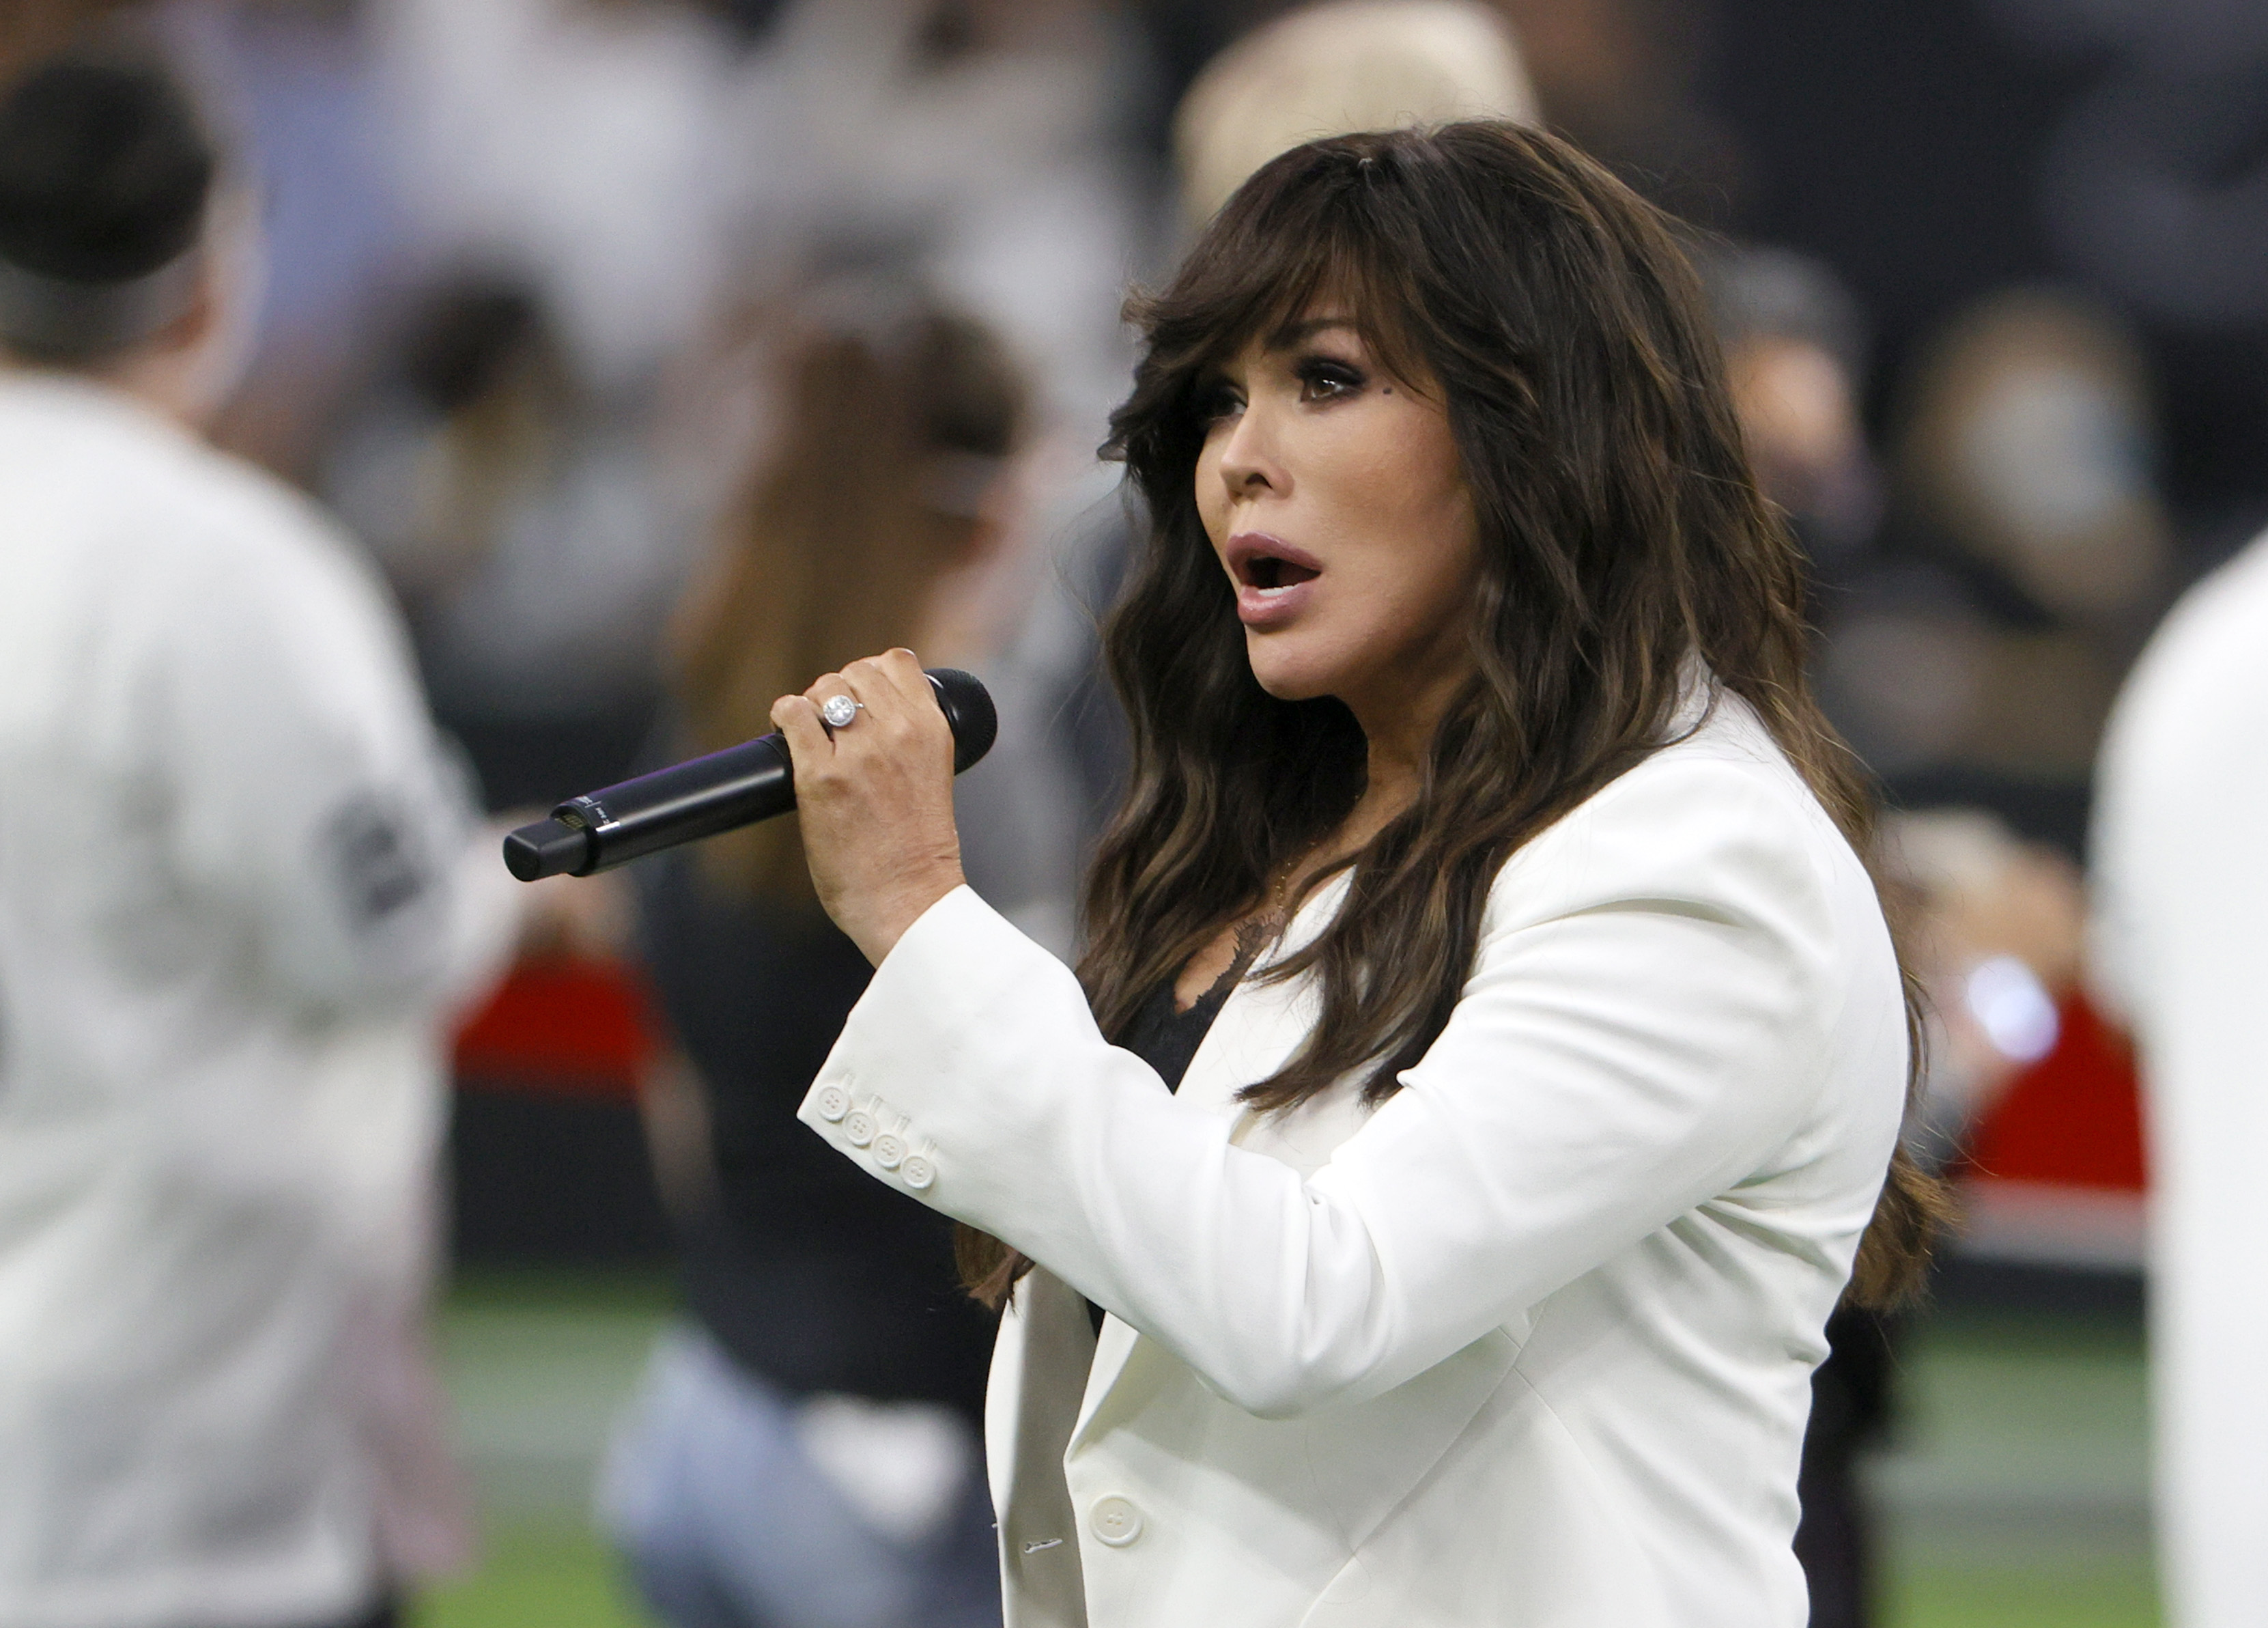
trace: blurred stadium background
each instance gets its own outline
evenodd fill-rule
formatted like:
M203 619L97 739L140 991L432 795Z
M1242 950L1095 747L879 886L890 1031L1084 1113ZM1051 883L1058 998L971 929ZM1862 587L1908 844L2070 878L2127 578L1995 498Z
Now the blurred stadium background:
M2116 682L2168 602L2268 522L2268 14L2202 0L1915 0L1878 7L1791 0L1499 0L1545 120L1725 244L1728 342L1755 336L1761 423L1786 430L1789 497L1823 574L1822 678L1844 726L1918 823L1913 878L1960 947L1940 969L1952 1035L1948 1144L1969 1199L1970 1231L1896 1351L1896 1410L1865 1468L1884 1522L1883 1621L1898 1628L2134 1628L2154 1622L2141 1276L2147 1178L2132 1055L2080 976L2078 902L2095 746ZM734 319L812 267L905 262L1011 335L1045 404L1028 521L1048 596L1094 599L1108 489L1081 466L1124 369L1114 302L1174 252L1173 108L1204 63L1285 6L1256 0L189 0L155 10L261 175L276 261L264 341L222 439L334 504L369 541L409 612L437 711L466 748L492 811L541 805L621 777L650 739L664 626L752 408L701 365L730 350ZM532 954L460 1034L451 1153L454 1277L438 1323L456 1432L484 1524L480 1568L416 1603L424 1628L589 1628L641 1621L588 1514L598 1455L678 1294L640 1101L667 1045L633 956L580 948ZM7 0L0 49L20 66L107 7ZM1043 602L1012 644L1035 672L1064 661ZM1778 340L1802 340L1833 366L1822 395L1780 365ZM1072 765L1073 802L1108 784L1108 762ZM1787 258L1743 281L1747 245Z

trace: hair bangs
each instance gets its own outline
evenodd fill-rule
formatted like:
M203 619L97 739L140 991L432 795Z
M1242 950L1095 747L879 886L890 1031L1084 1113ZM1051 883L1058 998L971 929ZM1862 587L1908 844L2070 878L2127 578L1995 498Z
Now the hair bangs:
M1133 394L1114 417L1102 454L1127 461L1153 502L1152 472L1182 471L1203 438L1198 403L1211 377L1253 344L1272 349L1289 343L1295 326L1323 308L1350 321L1380 365L1414 389L1430 379L1418 336L1406 243L1416 234L1407 199L1375 182L1372 138L1357 136L1292 150L1263 166L1208 224L1166 290L1130 297L1123 313L1145 346Z

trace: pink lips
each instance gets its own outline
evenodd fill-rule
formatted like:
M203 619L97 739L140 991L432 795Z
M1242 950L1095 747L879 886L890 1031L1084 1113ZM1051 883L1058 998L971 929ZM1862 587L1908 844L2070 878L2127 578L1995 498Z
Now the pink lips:
M1267 533L1238 533L1229 539L1225 550L1226 564L1237 585L1238 617L1248 628L1263 631L1281 628L1294 620L1312 595L1314 583L1322 572L1322 563L1309 553Z

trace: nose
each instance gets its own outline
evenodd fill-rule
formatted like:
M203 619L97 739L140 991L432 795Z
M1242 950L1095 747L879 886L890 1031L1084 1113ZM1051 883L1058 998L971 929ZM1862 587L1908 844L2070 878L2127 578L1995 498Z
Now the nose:
M1270 493L1280 497L1288 494L1290 480L1280 456L1271 411L1263 401L1248 404L1228 428L1220 453L1219 475L1230 501Z

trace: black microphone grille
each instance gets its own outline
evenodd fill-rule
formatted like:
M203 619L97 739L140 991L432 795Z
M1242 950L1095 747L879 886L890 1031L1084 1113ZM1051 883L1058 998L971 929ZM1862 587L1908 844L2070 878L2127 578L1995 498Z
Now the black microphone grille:
M960 774L982 759L994 745L998 732L996 705L983 685L976 676L962 670L939 667L926 672L955 739L954 771Z

